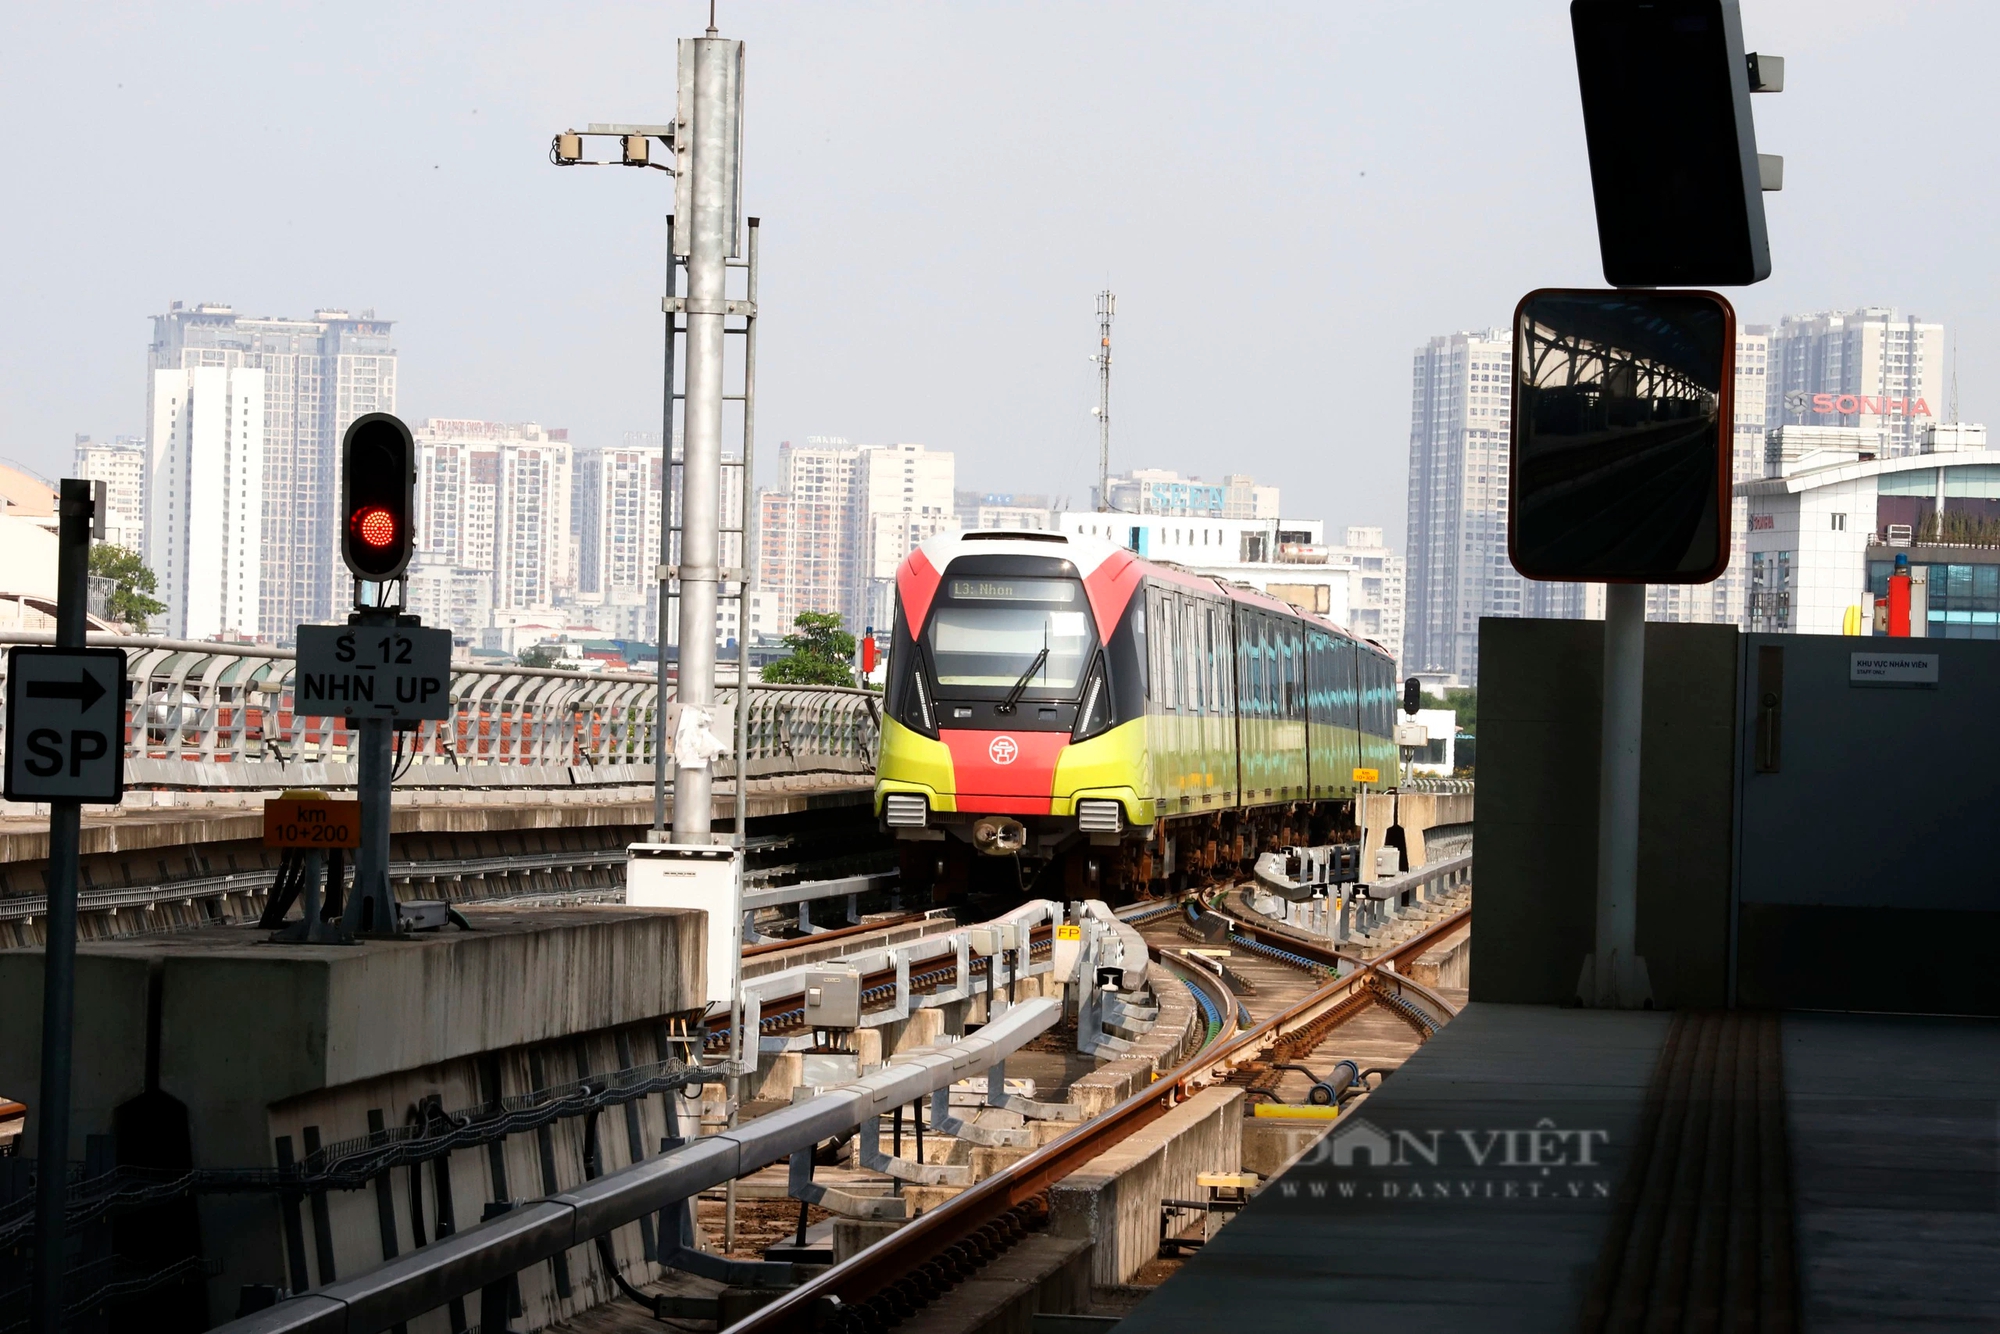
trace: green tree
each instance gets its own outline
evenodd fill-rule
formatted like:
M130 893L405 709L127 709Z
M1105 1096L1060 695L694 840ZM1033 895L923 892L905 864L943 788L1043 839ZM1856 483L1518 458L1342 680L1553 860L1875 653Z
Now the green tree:
M88 570L90 575L112 580L115 586L110 597L109 610L111 617L143 631L149 617L165 611L165 604L148 595L157 591L157 578L136 553L121 546L95 542L90 548Z
M1475 688L1447 688L1441 698L1428 692L1424 694L1424 707L1435 709L1451 709L1456 711L1455 729L1460 733L1476 735L1477 695Z
M518 665L540 668L550 668L556 666L561 656L560 647L552 645L535 645L520 650L517 656Z
M761 677L766 683L852 686L854 682L851 666L856 646L855 637L844 630L842 617L838 613L804 612L795 619L795 632L783 637L790 654L765 666Z

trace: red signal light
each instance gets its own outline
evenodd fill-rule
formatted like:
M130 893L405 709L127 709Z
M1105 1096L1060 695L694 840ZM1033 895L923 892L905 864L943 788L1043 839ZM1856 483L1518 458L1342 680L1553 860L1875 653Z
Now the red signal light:
M394 542L396 534L396 521L390 510L382 506L368 506L355 512L350 519L351 530L369 547L377 549L387 548Z

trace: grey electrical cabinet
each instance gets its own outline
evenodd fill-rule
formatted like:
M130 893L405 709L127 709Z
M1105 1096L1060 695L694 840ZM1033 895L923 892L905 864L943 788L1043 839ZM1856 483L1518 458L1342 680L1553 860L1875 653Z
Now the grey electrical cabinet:
M1743 637L1739 657L1737 870L1735 944L1738 1001L1744 1005L1992 1014L2000 1011L2000 979L1990 963L2000 951L2000 876L1995 876L1993 758L2000 750L2000 641L1752 633ZM1906 951L1921 952L1922 966L1908 967L1897 958Z
M2000 1015L2000 899L1993 770L2000 743L2000 640L1740 633L1728 625L1648 623L1636 939L1659 1007L1730 1006ZM1602 622L1488 618L1480 622L1481 760L1477 801L1482 957L1470 980L1473 1001L1526 1004L1572 1003L1582 963L1594 946Z
M807 1024L814 1029L853 1029L860 1026L861 996L861 975L856 969L811 969L805 974L804 1013Z

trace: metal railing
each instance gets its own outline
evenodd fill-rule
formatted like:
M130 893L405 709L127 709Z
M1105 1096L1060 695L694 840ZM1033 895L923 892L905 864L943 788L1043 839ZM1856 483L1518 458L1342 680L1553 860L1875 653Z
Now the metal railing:
M358 1277L338 1281L220 1327L218 1334L361 1334L404 1322L619 1227L678 1205L708 1189L813 1147L892 1109L990 1069L1061 1019L1061 1001L1039 997L1023 1001L964 1039L895 1056L879 1071L805 1101L708 1136L562 1192L533 1201L385 1263Z
M1475 792L1475 783L1473 779L1450 778L1406 775L1398 786L1402 792L1439 795L1469 795Z
M339 718L302 717L293 711L294 653L269 647L92 633L89 644L127 651L126 778L128 787L249 788L351 783L358 732ZM651 782L660 703L658 683L652 675L460 664L451 672L451 716L398 734L399 786L444 786L616 784ZM747 766L750 776L812 770L872 771L880 739L879 702L872 692L858 688L752 684L749 691ZM737 689L720 688L717 735L729 737ZM50 644L52 634L0 630L0 644ZM734 757L726 752L716 763L719 774L733 773ZM0 715L0 745L4 744L7 719Z

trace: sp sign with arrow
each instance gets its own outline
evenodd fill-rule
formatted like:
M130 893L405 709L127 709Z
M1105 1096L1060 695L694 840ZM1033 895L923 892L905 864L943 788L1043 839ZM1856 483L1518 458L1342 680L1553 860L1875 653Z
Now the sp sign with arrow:
M16 646L9 650L6 689L4 792L7 800L30 801L70 800L115 805L123 796L125 657L123 650Z

